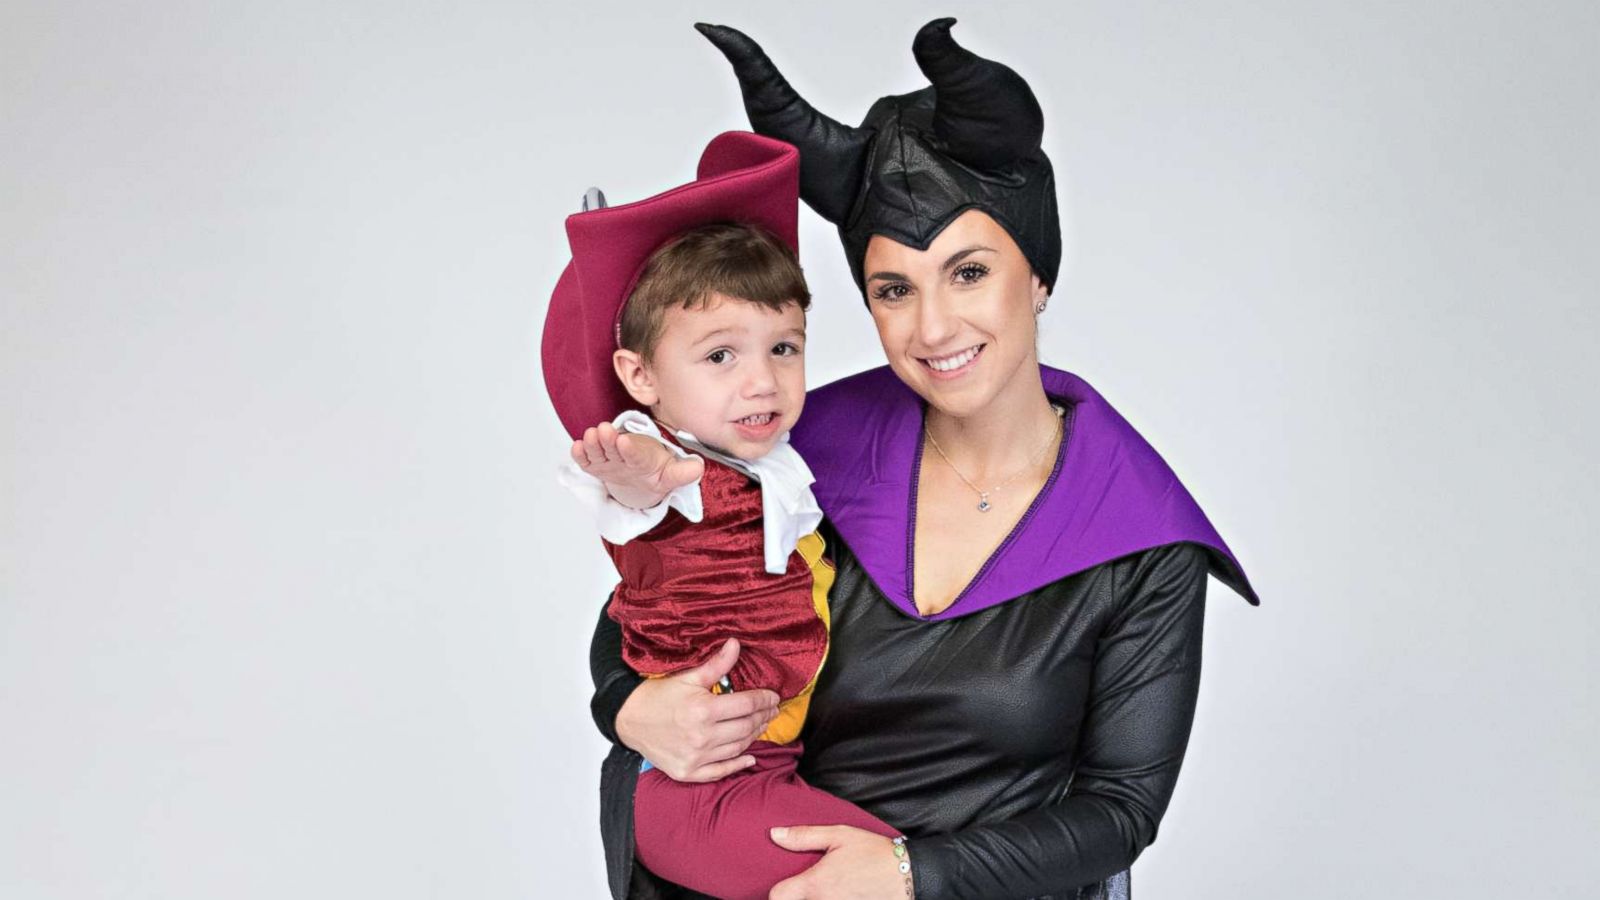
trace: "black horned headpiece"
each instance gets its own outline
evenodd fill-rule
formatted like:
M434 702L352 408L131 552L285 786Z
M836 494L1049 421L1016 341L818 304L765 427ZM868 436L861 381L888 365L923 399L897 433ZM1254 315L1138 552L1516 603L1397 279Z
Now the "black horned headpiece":
M863 261L869 239L876 233L923 251L958 214L975 207L990 215L1009 233L1040 278L1053 288L1061 260L1061 237L1052 166L1041 148L1044 117L1028 84L1009 67L980 57L957 44L950 33L954 18L940 18L921 27L913 43L913 54L931 86L908 94L883 97L872 105L860 127L849 127L821 113L798 95L755 42L734 28L702 24L695 25L733 63L751 125L757 133L791 143L801 151L800 195L820 216L837 225L856 283L864 287Z

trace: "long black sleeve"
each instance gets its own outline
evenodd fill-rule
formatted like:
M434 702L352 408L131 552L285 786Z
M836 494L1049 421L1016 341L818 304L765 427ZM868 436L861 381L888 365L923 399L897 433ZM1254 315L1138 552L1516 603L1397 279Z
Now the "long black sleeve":
M1194 716L1200 677L1206 573L1206 554L1196 545L1177 544L1143 554L1126 587L1118 585L1121 602L1095 644L1089 706L1081 735L1079 761L1067 796L1058 803L1005 820L913 841L912 855L918 900L1054 896L1126 869L1154 839L1176 783Z
M616 730L616 718L622 706L642 680L622 659L622 636L620 626L605 614L603 607L591 641L590 654L590 668L594 691L590 703L592 716L600 733L613 744L621 745Z
M983 897L1126 897L1127 881L1120 875L1154 839L1177 778L1194 713L1200 674L1207 550L1182 542L1159 547L1092 568L990 609L938 623L905 616L884 598L852 555L838 544L836 581L831 596L834 646L820 676L809 714L800 774L813 786L850 800L911 835L918 900ZM602 785L602 811L613 824L606 841L613 874L624 886L632 869L631 802L639 758L618 748ZM617 710L639 680L618 659L616 626L602 617L593 646L596 723L609 738Z

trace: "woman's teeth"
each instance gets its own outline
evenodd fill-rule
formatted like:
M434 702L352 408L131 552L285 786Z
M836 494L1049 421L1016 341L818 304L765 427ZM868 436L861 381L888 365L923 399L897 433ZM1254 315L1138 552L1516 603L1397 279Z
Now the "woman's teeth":
M765 413L745 417L737 420L737 423L747 425L764 425L769 423L773 417L774 413Z
M930 367L938 371L949 371L957 369L972 361L984 345L977 345L952 356L941 358L924 360Z

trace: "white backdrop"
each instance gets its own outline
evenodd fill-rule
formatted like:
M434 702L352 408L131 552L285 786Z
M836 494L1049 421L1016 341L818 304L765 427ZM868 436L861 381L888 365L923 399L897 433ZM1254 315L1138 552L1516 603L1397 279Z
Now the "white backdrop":
M1213 584L1199 717L1172 809L1133 874L1139 898L1592 897L1600 880L1596 676L1597 399L1600 16L1593 2L1287 2L847 3L90 3L7 0L0 21L0 898L604 897L595 785L603 744L588 721L586 646L611 570L550 475L565 446L537 373L537 330L566 252L562 222L591 183L622 203L686 180L707 137L745 124L731 72L689 24L701 18L747 29L819 107L853 124L875 97L919 87L909 39L928 17L958 15L957 39L1022 71L1041 98L1068 219L1068 269L1046 319L1045 360L1090 378L1169 459L1245 563L1265 600L1257 610ZM810 378L816 385L882 361L831 230L805 211L802 255L814 289Z

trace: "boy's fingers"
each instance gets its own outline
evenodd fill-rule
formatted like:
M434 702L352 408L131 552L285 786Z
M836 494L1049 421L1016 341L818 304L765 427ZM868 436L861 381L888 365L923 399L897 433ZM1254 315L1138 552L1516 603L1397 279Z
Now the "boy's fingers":
M596 428L591 427L585 430L582 441L585 456L589 465L594 465L603 461L603 456L600 452Z
M598 437L601 449L608 461L613 461L621 458L617 445L618 435L614 427L609 423L601 423L598 427Z
M618 434L615 444L621 460L625 464L631 466L640 461L645 455L642 451L646 449L642 447L641 440L647 440L631 434Z
M645 474L654 474L658 467L665 475L676 460L671 451L659 441L638 435L622 434L616 439L622 462L630 468ZM680 485L676 484L667 484L663 486L669 490Z
M695 482L703 475L704 463L702 459L696 456L682 459L676 459L668 463L664 473L664 486L669 490Z

